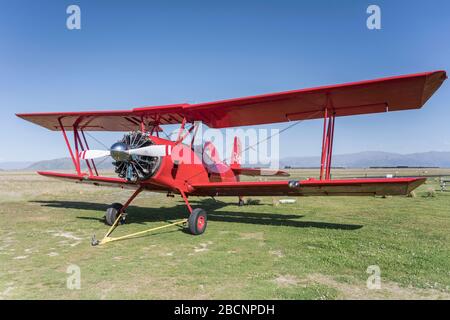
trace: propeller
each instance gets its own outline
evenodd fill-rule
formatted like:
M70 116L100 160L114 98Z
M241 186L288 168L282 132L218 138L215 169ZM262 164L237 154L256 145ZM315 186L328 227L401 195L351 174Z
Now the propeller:
M156 144L149 138L148 134L138 131L126 133L121 140L113 144L109 150L86 150L79 153L80 158L86 160L95 159L110 156L114 160L113 164L115 171L120 178L124 178L130 181L143 181L149 179L158 169L160 165L162 157L171 155L173 146L164 144Z
M85 160L92 159L101 158L107 156L111 156L114 160L119 161L125 161L130 159L132 155L158 157L166 156L170 155L172 150L172 146L168 145L152 145L144 147L132 149L128 149L128 147L125 143L119 142L112 145L110 150L87 150L80 152L80 158Z

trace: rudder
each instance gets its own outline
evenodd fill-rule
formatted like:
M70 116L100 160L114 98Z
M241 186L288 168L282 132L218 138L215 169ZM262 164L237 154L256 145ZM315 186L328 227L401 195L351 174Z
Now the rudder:
M236 136L235 135L234 140L233 147L231 155L230 166L232 168L240 168L241 166L241 152L242 152L241 148L241 144L240 139Z

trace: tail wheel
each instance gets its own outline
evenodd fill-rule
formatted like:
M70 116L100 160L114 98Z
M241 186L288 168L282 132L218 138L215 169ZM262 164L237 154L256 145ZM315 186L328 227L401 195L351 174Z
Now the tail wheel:
M105 223L108 225L112 226L116 220L119 214L123 207L123 205L119 203L113 203L112 205L107 208L105 215ZM124 224L125 222L125 215L122 215L122 217L119 222L120 224Z
M194 235L198 235L202 234L206 230L207 224L207 215L206 211L200 208L195 208L192 212L189 217L188 222L189 231Z

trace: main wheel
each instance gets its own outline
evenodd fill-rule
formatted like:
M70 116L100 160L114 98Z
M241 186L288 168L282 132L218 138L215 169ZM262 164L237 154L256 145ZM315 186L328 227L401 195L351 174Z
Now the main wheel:
M192 212L189 217L188 222L188 227L190 232L194 235L198 235L203 234L205 230L207 225L207 215L206 211L200 208L195 208Z
M119 203L114 203L109 207L107 209L105 215L105 220L106 224L112 226L116 220L119 214L119 213L123 207L123 205ZM119 222L121 224L125 223L125 215L122 215L122 217Z

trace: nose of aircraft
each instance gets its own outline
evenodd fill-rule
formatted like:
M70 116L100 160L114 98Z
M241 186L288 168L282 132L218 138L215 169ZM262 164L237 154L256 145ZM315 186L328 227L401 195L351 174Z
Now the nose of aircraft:
M121 142L117 142L113 144L110 149L110 153L112 158L117 161L127 161L130 157L130 155L124 151L126 151L129 149L127 145L125 143Z

